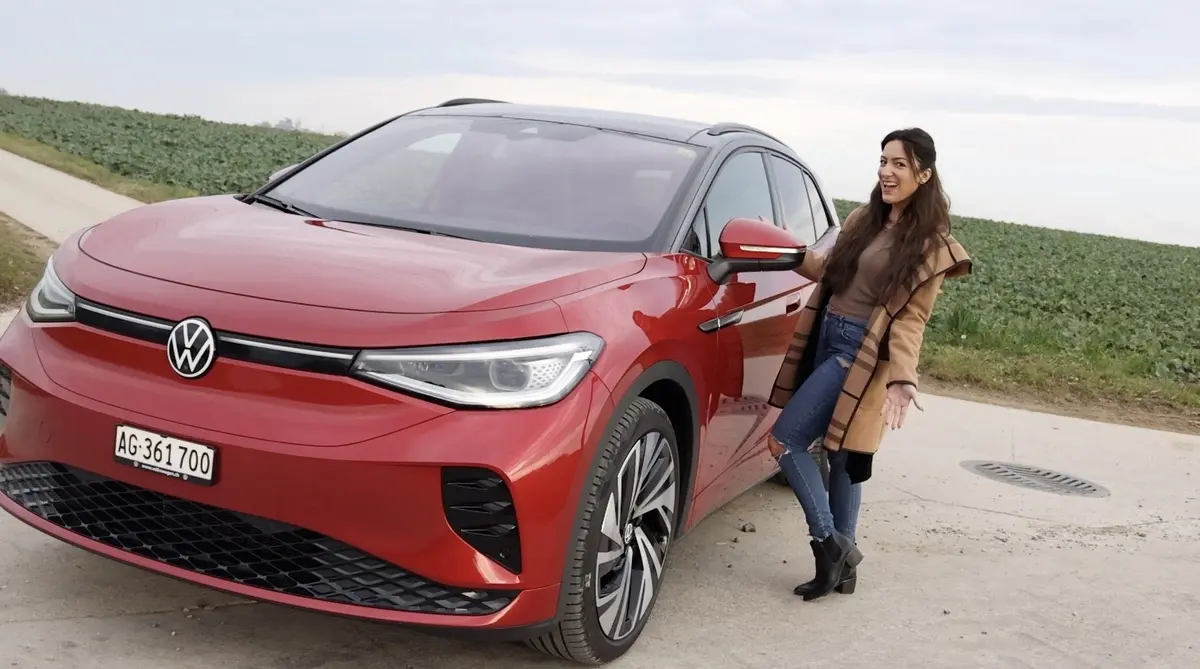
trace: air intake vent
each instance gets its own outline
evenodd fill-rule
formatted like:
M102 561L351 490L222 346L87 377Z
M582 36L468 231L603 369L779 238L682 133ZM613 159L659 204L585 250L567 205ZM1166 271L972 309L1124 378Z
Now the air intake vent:
M442 488L444 512L450 525L461 538L478 551L515 574L522 571L521 547L516 515L511 494L504 481L499 475L487 469L466 467L448 467L442 469Z
M0 432L2 432L6 421L11 401L12 389L11 369L0 362Z

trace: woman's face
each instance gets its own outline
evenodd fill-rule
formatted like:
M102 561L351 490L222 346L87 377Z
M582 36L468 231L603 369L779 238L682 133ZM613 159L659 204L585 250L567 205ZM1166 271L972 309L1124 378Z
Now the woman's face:
M918 175L917 171L919 166L912 164L907 156L903 143L899 140L893 140L885 145L880 160L878 175L883 201L889 204L893 204L906 201L910 198L919 186Z

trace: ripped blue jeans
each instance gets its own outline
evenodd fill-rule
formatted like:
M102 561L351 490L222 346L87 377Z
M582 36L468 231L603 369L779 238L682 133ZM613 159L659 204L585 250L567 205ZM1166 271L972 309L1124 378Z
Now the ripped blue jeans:
M861 498L861 483L852 484L846 470L846 450L829 453L829 487L826 491L819 466L808 451L814 441L823 436L828 428L839 395L866 332L867 322L825 310L820 324L813 371L786 404L772 429L772 435L785 449L779 460L781 469L805 512L810 535L819 540L829 537L835 530L854 541Z

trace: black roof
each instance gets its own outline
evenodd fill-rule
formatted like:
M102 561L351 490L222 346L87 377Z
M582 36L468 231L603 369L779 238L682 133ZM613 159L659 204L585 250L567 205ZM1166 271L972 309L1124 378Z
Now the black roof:
M435 107L415 111L410 115L445 115L513 118L527 120L578 124L610 130L708 146L716 142L719 136L732 132L751 132L779 142L763 132L747 126L726 123L716 124L659 116L577 107L520 104L473 99L456 99Z

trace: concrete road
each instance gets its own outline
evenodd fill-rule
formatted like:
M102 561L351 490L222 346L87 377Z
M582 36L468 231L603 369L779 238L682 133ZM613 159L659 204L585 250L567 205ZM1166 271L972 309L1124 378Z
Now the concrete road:
M860 541L866 556L857 594L804 603L789 591L811 574L801 513L787 489L764 483L706 521L676 547L656 613L636 648L615 666L630 668L695 667L827 667L843 661L857 667L1079 667L1191 667L1200 653L1200 439L928 397L926 411L890 437L866 490ZM401 629L245 602L108 561L56 542L5 515L0 526L0 666L95 668L319 667L369 669L559 666L519 646L448 641ZM1106 487L1107 497L1069 497L1021 488L982 478L959 465L978 458L1052 468ZM744 521L755 524L755 533L739 532Z
M903 429L889 436L866 491L859 538L866 556L857 594L804 603L789 591L812 572L801 511L788 490L767 483L708 519L676 547L656 613L637 647L615 666L628 668L699 667L947 667L1127 668L1196 666L1200 631L1200 437L1116 426L929 396ZM323 668L389 669L560 666L518 646L448 641L393 627L345 620L239 600L108 561L48 538L0 513L0 667L141 668ZM1102 497L1066 496L999 483L970 472L960 464L974 459L1012 462L1055 470L1104 486ZM38 211L34 201L17 202L11 189L0 191L0 209L18 218L13 203ZM45 175L33 185L74 189L69 178ZM53 214L52 198L41 202L41 211ZM61 201L79 202L82 188ZM739 531L748 521L757 531Z
M8 152L0 151L0 211L32 227L44 236L60 243L77 230L140 205L138 201L114 193Z
M28 225L47 238L60 243L76 231L139 205L138 201L119 195L8 152L0 151L0 210L9 216ZM14 310L0 311L0 334L4 331L15 314Z

